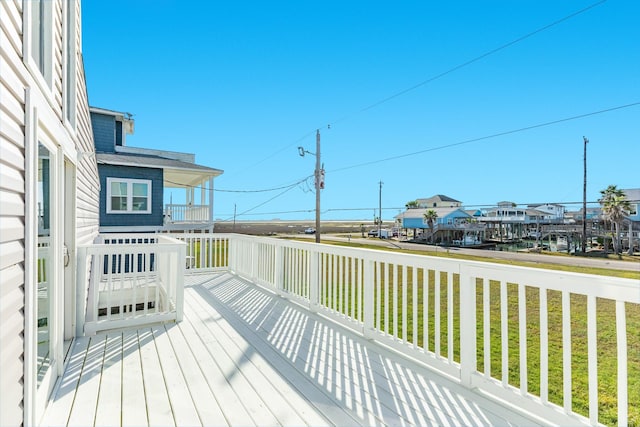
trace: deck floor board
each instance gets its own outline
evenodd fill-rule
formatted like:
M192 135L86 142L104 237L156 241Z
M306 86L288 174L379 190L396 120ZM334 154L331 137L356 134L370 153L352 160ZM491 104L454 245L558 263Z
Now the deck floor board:
M498 425L531 426L534 422L431 371L418 362L409 360L326 319L229 273L186 275L184 317L183 322L123 331L114 331L76 340L73 344L68 364L45 414L43 425L199 426L300 426L353 425L416 426Z

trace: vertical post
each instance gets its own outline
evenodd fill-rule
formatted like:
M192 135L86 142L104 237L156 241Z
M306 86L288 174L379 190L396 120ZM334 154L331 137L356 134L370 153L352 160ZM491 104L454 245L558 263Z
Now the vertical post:
M381 201L382 187L383 183L382 181L379 181L379 208L378 227L378 238L382 240L381 229L382 224Z
M320 243L320 235L321 231L320 226L320 206L321 176L321 162L320 139L320 133L318 128L316 135L316 157L315 178L316 200L316 210L315 217L316 227L315 239L316 243Z
M460 293L460 379L462 384L470 389L472 385L472 374L477 370L476 327L476 287L475 278L462 266L459 279ZM450 312L447 316L451 316Z
M320 287L321 280L320 279L320 252L315 250L309 250L309 266L308 270L309 274L309 307L312 312L317 312L319 303Z
M177 254L171 254L173 255L177 255L176 270L176 276L170 278L169 280L175 280L174 288L175 296L176 322L180 322L183 320L184 300L184 268L182 268L182 264L186 258L186 243L180 242L177 246ZM201 244L201 252L204 252L203 247L203 241Z
M366 258L363 261L364 272L363 273L363 307L364 311L363 316L363 334L365 338L370 339L374 338L374 332L375 328L374 323L374 300L375 296L374 289L375 285L374 280L374 260Z
M584 146L584 154L583 158L584 168L583 193L583 224L582 253L585 254L586 252L586 237L587 239L586 230L587 230L586 225L587 221L586 202L587 178L587 143L589 142L587 138L583 136Z
M209 195L208 199L209 203L209 218L208 218L210 223L211 231L213 231L214 211L214 178L209 178L209 187L208 189Z
M79 246L77 249L77 262L76 267L78 271L78 277L76 285L76 337L84 336L85 312L86 306L87 276L87 250L86 246Z

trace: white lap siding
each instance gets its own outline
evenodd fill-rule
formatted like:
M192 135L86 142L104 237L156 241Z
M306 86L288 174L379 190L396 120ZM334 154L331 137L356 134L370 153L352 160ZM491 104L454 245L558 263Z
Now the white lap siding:
M38 126L31 113L37 110L39 121L49 130L51 139L59 146L69 162L75 166L76 219L75 224L76 241L71 243L72 250L79 244L91 242L97 234L98 226L99 183L94 151L81 49L81 5L79 1L69 3L75 21L72 29L75 33L75 53L70 56L76 64L72 67L74 88L72 97L74 120L67 121L63 105L67 88L65 81L66 36L67 2L62 0L50 0L53 39L50 45L51 79L47 88L42 85L42 76L35 75L34 68L27 65L28 55L24 53L26 32L24 15L26 6L37 2L8 1L0 1L0 391L0 426L20 426L26 420L33 423L33 415L25 413L25 409L32 406L27 385L33 379L25 378L29 342L24 342L28 323L24 315L33 309L25 305L25 295L36 288L34 275L27 270L30 264L29 248L34 248L37 230L32 230L36 213L27 213L28 200L34 200L35 182L38 172L28 172L28 164L37 154L37 138Z

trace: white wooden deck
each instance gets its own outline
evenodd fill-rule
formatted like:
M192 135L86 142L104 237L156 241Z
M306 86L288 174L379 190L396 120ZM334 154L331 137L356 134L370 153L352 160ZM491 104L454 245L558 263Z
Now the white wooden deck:
M321 317L230 274L186 275L184 320L178 324L114 332L74 341L68 364L42 421L42 425L59 426L214 426L391 425L396 426L531 425L535 423L361 337Z

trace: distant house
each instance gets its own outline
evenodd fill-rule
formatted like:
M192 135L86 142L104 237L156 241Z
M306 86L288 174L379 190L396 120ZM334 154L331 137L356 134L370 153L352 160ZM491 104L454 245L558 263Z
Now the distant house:
M503 201L498 203L496 207L489 208L483 210L483 215L477 219L487 225L487 236L492 239L497 239L501 240L508 239L518 239L530 236L540 236L540 227L544 225L548 226L554 224L559 226L565 224L565 209L562 205L550 204L538 205L526 207L519 207L515 203L507 201Z
M129 114L109 110L91 107L91 114L97 161L101 187L100 194L100 232L146 232L164 230L193 230L198 229L213 230L213 179L222 174L222 170L195 164L195 154L132 147L126 146L126 135L133 133L134 123ZM165 201L165 190L170 188L179 190L182 203L173 204L172 195Z
M461 207L463 203L459 201L444 195L435 195L429 198L424 198L416 199L417 207L420 208L429 208L452 207Z
M395 217L396 222L400 224L402 228L416 230L415 237L422 236L421 240L427 240L432 241L437 244L452 245L467 245L480 243L483 238L484 225L478 224L473 216L458 206L451 207L432 207L414 208L408 209ZM434 211L437 216L433 225L433 229L430 229L425 216L430 211ZM427 199L417 199L431 203L438 203L439 198L444 196L434 196L433 198ZM444 203L462 203L449 198L449 202L445 201ZM433 233L433 239L430 238Z
M638 225L640 222L640 188L638 189L630 189L622 190L625 195L627 200L631 206L630 214L626 217Z

